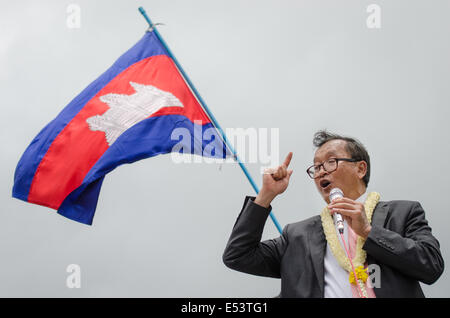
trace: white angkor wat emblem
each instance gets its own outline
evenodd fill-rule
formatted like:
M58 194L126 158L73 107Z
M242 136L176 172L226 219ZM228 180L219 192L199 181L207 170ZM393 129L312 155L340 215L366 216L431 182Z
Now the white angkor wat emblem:
M133 95L115 94L111 93L100 97L100 100L105 103L111 108L103 114L91 117L86 120L91 130L96 131L101 131L105 132L106 141L111 146L121 134L131 127L155 113L162 108L175 106L184 107L180 100L170 93L161 90L153 86L140 84L131 81L130 84L136 91Z

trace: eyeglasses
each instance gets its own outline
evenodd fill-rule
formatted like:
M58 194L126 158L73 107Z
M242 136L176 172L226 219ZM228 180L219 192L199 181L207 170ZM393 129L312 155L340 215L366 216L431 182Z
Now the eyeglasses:
M338 167L338 162L341 161L354 162L361 161L360 159L344 158L329 158L329 159L320 164L310 166L306 171L309 176L313 179L318 178L320 174L320 168L323 167L326 172L330 173L335 171Z

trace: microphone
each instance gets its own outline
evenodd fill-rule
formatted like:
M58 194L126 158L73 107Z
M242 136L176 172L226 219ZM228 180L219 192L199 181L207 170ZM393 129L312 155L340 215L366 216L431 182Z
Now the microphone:
M344 222L341 214L337 213L334 213L333 216L334 221L339 233L343 234L344 230ZM330 203L339 198L345 197L344 196L343 192L341 189L337 188L333 188L330 192L329 197Z

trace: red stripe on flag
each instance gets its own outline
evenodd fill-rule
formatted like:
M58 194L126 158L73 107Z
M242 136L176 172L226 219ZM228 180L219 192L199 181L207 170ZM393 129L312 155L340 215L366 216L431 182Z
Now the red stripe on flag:
M68 195L75 189L80 186L86 175L109 147L103 131L91 131L86 121L90 116L101 115L109 109L108 105L100 101L100 97L110 93L131 95L136 91L128 82L134 82L146 85L152 85L164 91L171 93L181 101L184 107L166 107L153 114L152 117L170 114L184 115L192 121L201 120L204 125L210 121L181 76L172 60L165 55L150 57L132 65L117 76L92 98L83 108L67 125L54 140L38 166L31 185L28 197L29 202L57 209Z

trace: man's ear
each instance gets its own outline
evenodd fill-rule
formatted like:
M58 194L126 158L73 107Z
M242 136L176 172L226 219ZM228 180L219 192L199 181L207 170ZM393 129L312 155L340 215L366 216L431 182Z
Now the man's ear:
M363 179L367 172L367 163L364 161L359 161L357 164L357 173L359 178L362 179Z

